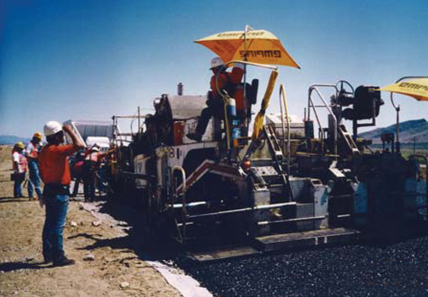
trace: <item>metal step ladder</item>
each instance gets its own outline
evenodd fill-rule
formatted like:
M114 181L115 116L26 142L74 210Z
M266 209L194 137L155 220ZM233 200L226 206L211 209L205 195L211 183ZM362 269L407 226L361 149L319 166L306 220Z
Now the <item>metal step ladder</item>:
M359 155L360 153L360 152L357 146L352 137L349 133L346 128L342 123L340 126L339 124L339 130L338 128L341 137L343 138L346 143L348 148L352 153L354 155Z
M274 131L273 127L269 125L265 125L264 128L264 132L268 141L270 147L273 153L273 156L276 162L280 169L282 169L282 164L284 160L284 156L278 140Z

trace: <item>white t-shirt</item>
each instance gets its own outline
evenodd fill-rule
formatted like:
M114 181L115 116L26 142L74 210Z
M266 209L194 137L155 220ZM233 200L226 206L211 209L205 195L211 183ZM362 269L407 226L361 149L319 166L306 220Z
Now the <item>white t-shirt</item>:
M25 172L25 167L24 169L25 163L26 162L22 159L26 158L22 155L15 151L12 156L13 162L18 164L18 167L16 169L18 173L22 173Z

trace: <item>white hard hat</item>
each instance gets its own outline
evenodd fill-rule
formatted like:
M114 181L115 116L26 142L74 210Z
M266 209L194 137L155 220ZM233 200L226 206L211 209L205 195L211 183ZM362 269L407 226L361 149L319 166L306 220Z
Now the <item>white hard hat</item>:
M209 69L212 69L223 65L223 62L221 58L217 57L216 57L212 59L211 62L211 68Z
M50 136L55 134L61 131L62 131L62 126L59 122L55 121L50 121L46 123L44 127L44 132L45 136Z

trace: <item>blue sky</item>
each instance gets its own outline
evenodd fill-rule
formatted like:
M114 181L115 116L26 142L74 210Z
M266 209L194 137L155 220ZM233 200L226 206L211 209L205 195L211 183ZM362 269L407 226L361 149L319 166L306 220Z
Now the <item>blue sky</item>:
M343 1L289 1L285 0L257 1L175 1L115 0L2 0L0 10L0 135L30 136L34 131L43 129L44 123L50 120L64 121L70 119L95 120L110 120L112 115L134 114L139 106L147 111L152 108L153 99L165 93L175 93L177 83L183 82L185 94L205 94L209 87L210 72L208 68L213 54L194 40L222 31L241 30L248 24L254 28L269 30L277 36L302 69L280 67L279 82L285 84L291 113L301 116L306 105L308 87L315 83L334 83L342 78L355 85L387 85L406 75L428 75L428 41L426 37L428 26L428 4L424 1ZM401 120L428 118L428 102L420 102L404 96L396 98L402 109ZM389 93L382 93L386 102L378 119L379 127L393 124L396 116L389 100ZM268 71L251 68L247 71L249 78L259 77L262 91L267 81ZM268 112L279 112L276 90Z

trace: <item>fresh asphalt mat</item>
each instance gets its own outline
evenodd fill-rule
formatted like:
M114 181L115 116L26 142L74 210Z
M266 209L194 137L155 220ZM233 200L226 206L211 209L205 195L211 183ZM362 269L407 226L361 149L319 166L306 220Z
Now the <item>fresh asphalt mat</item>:
M428 296L428 237L419 237L396 243L379 245L364 245L360 244L340 246L302 251L286 252L239 259L188 266L184 269L216 296L262 296L266 297L271 296L400 296Z

